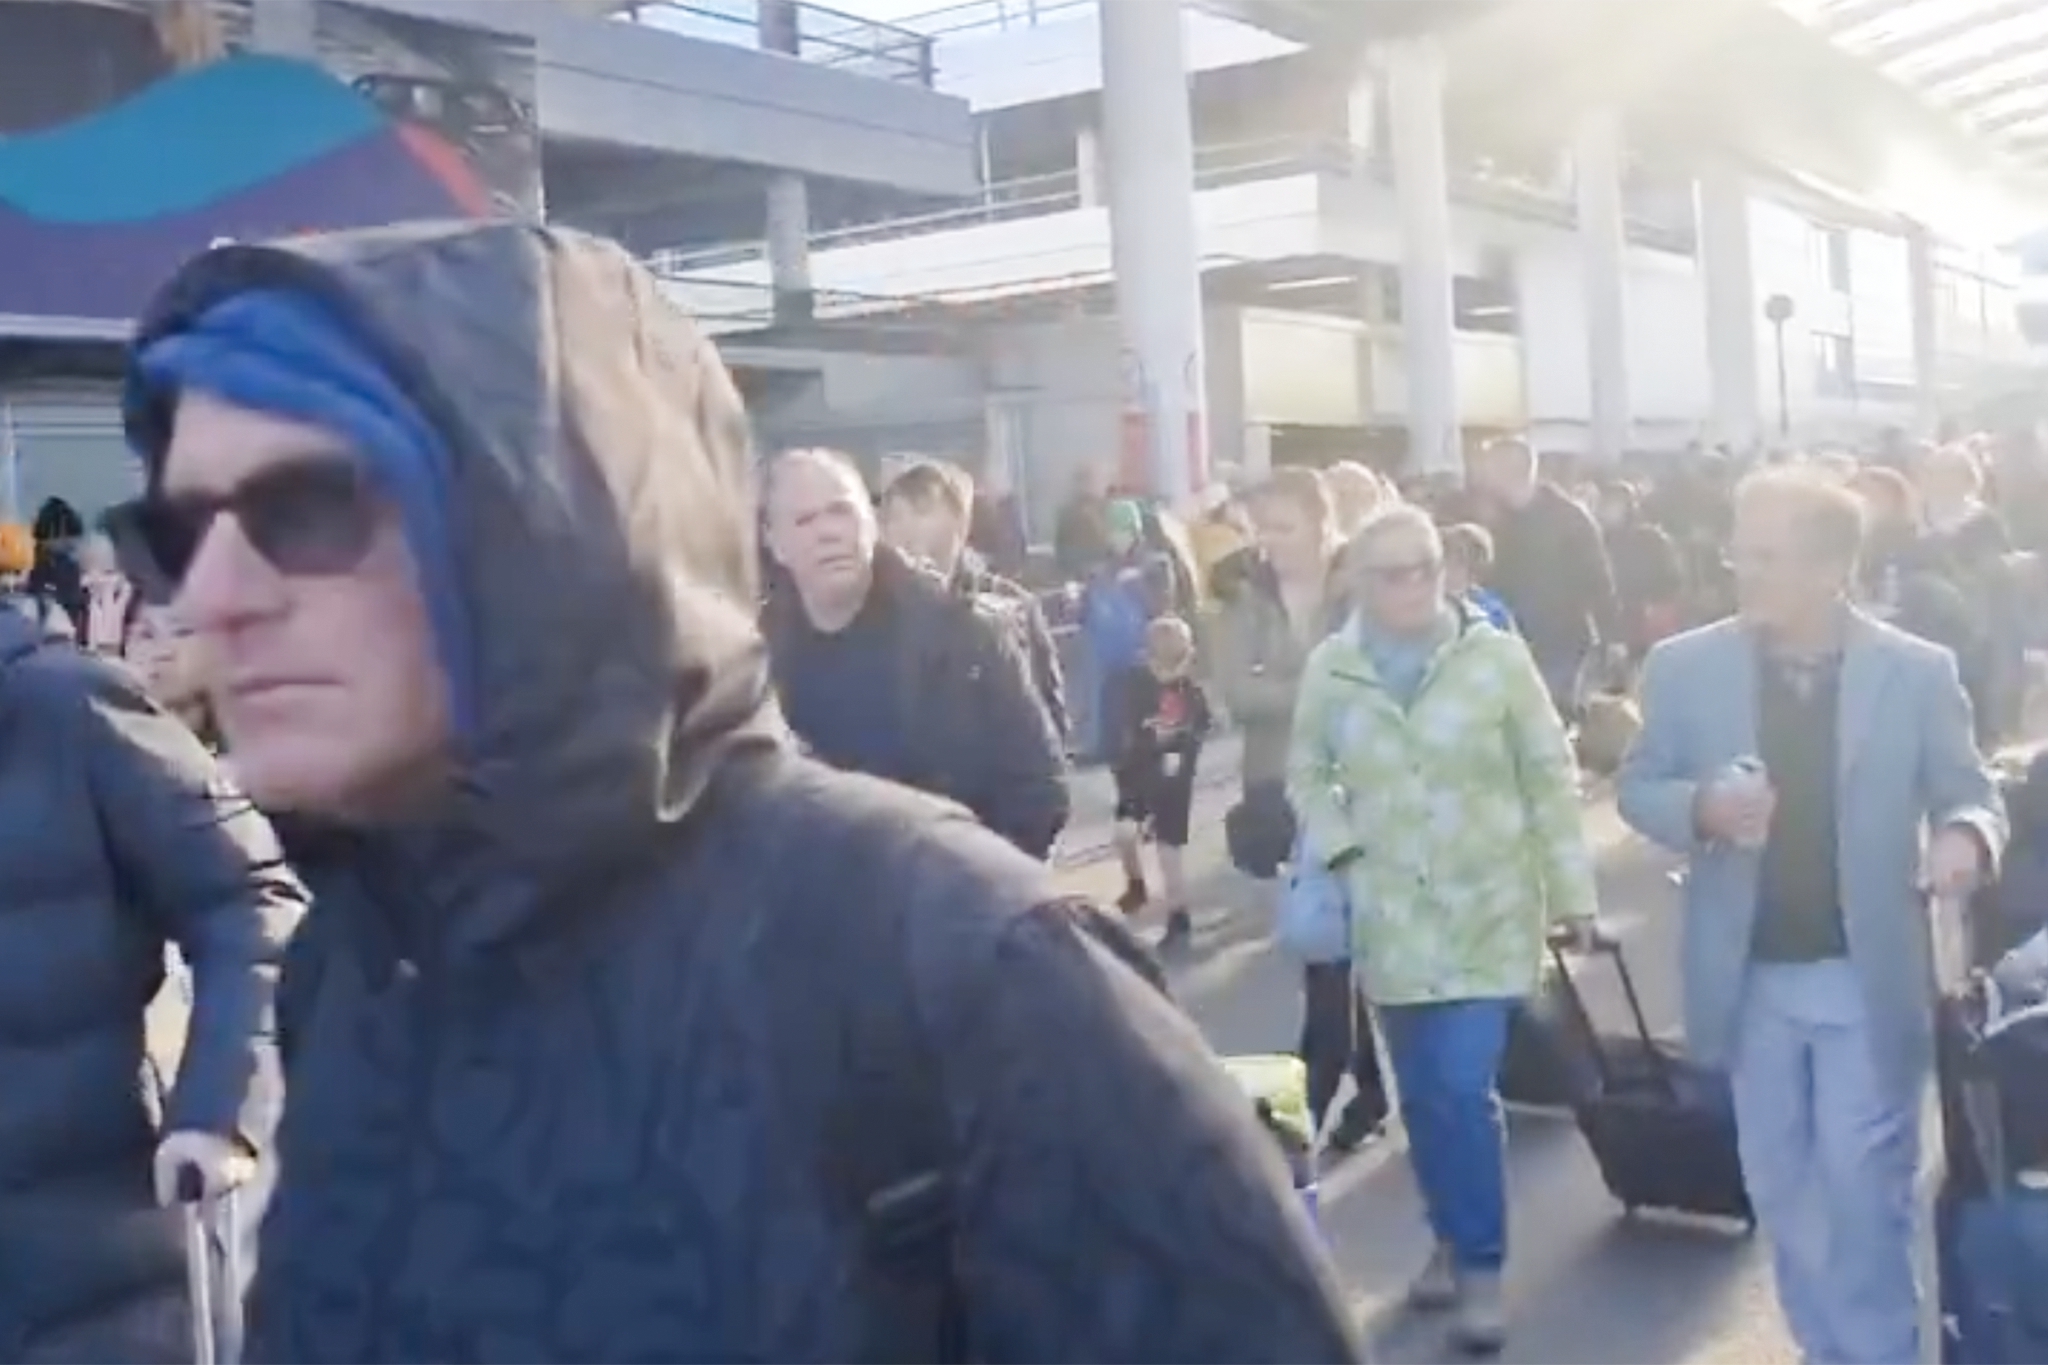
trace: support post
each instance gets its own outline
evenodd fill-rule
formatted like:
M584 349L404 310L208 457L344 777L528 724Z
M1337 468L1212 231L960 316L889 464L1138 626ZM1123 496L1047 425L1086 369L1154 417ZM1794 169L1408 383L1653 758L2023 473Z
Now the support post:
M1382 53L1388 96L1388 121L1400 231L1402 338L1406 384L1406 414L1411 469L1427 473L1462 473L1449 186L1444 127L1444 74L1442 53L1433 39L1426 36L1389 43Z
M1194 203L1193 136L1180 0L1119 0L1098 5L1104 78L1102 93L1114 288L1121 330L1124 378L1124 478L1179 506L1208 483L1201 280Z

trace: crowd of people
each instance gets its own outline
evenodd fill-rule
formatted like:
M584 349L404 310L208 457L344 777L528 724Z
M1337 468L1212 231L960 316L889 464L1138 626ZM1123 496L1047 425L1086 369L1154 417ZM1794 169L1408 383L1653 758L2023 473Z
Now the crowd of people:
M742 405L712 345L614 248L570 233L499 223L216 247L164 287L133 343L127 421L146 487L93 537L68 507L0 532L0 651L11 739L0 777L12 905L0 940L0 1362L189 1359L188 1268L173 1205L262 1188L255 1277L223 1326L250 1361L615 1360L1358 1361L1361 1331L1273 1134L1170 998L1166 965L1197 933L1185 860L1206 739L1226 725L1242 738L1229 856L1272 890L1276 943L1300 962L1305 1106L1325 1160L1369 1144L1398 1112L1435 1249L1408 1294L1475 1354L1506 1343L1507 1171L1496 1091L1508 1036L1551 948L1605 945L1583 813L1586 720L1596 696L1627 697L1642 726L1614 776L1623 818L1684 857L1688 1046L1730 1079L1743 1163L1793 1334L1808 1359L1885 1365L1919 1358L1910 1214L1934 1024L1924 888L1948 900L2003 887L2001 859L2048 867L2048 819L1995 785L1981 748L2022 727L2048 457L2019 443L1554 467L1516 439L1473 450L1462 481L1393 481L1358 464L1284 469L1188 510L1087 486L1062 514L1049 585L966 469L938 458L895 461L878 489L839 451L751 452ZM1055 880L1075 752L1108 764L1123 894L1098 907ZM176 1068L151 1086L143 1019L171 950L190 976L190 1028ZM2018 941L2048 915L2048 896L2010 895Z

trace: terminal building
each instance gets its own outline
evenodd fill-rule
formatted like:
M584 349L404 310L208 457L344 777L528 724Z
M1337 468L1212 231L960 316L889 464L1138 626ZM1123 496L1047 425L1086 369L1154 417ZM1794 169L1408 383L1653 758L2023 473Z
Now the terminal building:
M1134 176L1112 165L1113 126L1170 163L1175 136L1160 108L1185 80L1192 272L1199 282L1198 375L1143 445L1187 439L1222 469L1354 454L1448 464L1474 435L1525 429L1547 448L1601 452L1866 436L1884 428L1925 429L2024 379L2036 359L2021 331L2021 257L2007 248L2025 196L1957 195L2020 167L2017 148L1984 148L1950 130L1869 58L1807 16L1756 3L1763 30L1680 34L1691 61L1645 32L1587 24L1559 39L1554 21L1485 33L1485 21L1433 35L1316 33L1312 0L1180 6L1102 6L1095 0L977 0L901 22L932 37L937 87L972 104L980 187L973 200L901 216L816 222L805 261L827 317L930 328L943 317L952 349L898 386L837 366L760 417L776 440L830 440L858 450L990 448L1044 510L1074 467L1132 454L1132 414L1157 398L1134 390L1151 256L1174 253L1175 179L1149 156ZM1785 94L1807 71L1726 56L1765 47L1805 60L1878 125L1898 119L1896 145L1941 166L1919 186L1876 186L1839 147L1810 151L1812 86ZM695 238L655 257L686 298L771 278L777 245ZM1945 41L1923 18L1918 36L1970 49L1943 57L1951 84L2040 69L2041 51L1989 52L1952 18ZM1779 100L1786 112L1734 141L1720 137L1699 70L1752 73L1718 102ZM1609 93L1590 62L1637 63L1638 88ZM1843 0L1866 13L1970 0ZM1375 7L1322 5L1337 20ZM1442 302L1404 318L1403 299ZM2008 132L2026 122L2003 103ZM1593 0L1572 12L1613 14ZM1116 198L1122 174L1136 207Z
M93 512L131 489L135 471L119 440L113 376L134 312L178 261L222 238L272 236L420 217L544 212L636 244L713 234L803 240L810 217L889 216L974 195L974 128L966 101L933 89L930 41L917 34L797 3L605 6L570 0L0 0L0 357L0 493L9 515L25 515L54 492ZM715 291L713 324L733 333L766 332L812 311L808 287L780 289L766 279ZM789 360L731 335L727 355L748 391L772 394Z
M1542 446L1604 455L1925 429L2030 381L2024 240L2048 223L2048 13L2034 0L1704 0L1679 24L1667 6L1581 0L1566 9L1527 0L977 0L888 25L792 0L0 0L0 486L13 515L58 491L90 513L132 485L114 421L118 343L152 283L208 242L433 216L534 212L609 235L649 260L716 337L748 398L764 446L831 442L869 460L913 449L961 457L1018 490L1040 526L1078 467L1112 465L1172 496L1218 472L1349 455L1445 467L1478 435L1526 429Z

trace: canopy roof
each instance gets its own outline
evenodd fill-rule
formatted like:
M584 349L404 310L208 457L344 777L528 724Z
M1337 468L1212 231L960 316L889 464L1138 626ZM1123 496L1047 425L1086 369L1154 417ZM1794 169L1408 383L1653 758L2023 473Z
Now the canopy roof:
M1782 0L1783 7L1837 44L1956 117L1966 128L2036 169L2048 169L2048 0Z

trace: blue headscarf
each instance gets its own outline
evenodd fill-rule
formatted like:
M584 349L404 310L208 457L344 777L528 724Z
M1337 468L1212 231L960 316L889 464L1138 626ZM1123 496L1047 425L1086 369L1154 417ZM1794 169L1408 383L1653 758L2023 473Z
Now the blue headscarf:
M189 326L147 344L135 361L134 382L157 394L199 389L238 406L321 427L347 441L363 462L372 483L395 503L420 572L421 585L446 679L456 734L468 737L475 714L474 652L467 607L460 590L452 518L452 461L447 445L360 338L328 308L309 296L280 289L238 293L214 305Z

